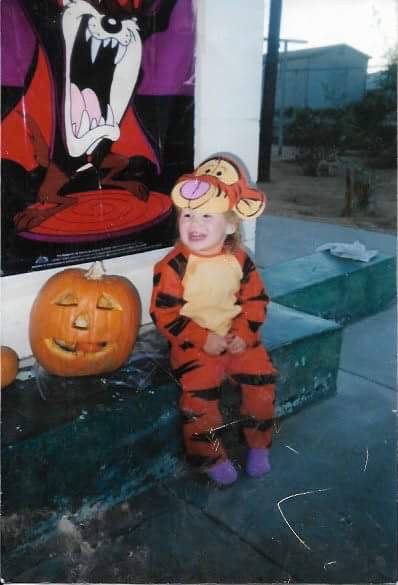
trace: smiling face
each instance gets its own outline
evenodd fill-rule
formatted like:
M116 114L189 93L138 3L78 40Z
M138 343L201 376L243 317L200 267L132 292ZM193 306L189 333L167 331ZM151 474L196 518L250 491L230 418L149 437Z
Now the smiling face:
M213 213L215 214L204 213L195 209L188 209L181 212L178 223L180 238L181 242L194 253L207 256L217 254L222 250L226 236L235 232L236 228L233 224L228 222L227 217L222 213Z
M66 269L50 278L41 289L31 309L29 331L32 353L40 364L51 373L66 376L81 376L113 371L122 365L131 351L136 338L140 321L140 306L139 299L134 287L128 280L114 276L106 276L96 280L87 280L86 271L79 269Z
M131 97L136 83L141 63L142 45L136 18L120 10L112 14L101 12L101 3L98 10L86 0L64 0L64 10L62 22L66 53L65 91L64 115L65 121L65 133L68 150L72 157L77 157L85 153L90 154L103 138L113 141L118 140L120 135L119 124Z

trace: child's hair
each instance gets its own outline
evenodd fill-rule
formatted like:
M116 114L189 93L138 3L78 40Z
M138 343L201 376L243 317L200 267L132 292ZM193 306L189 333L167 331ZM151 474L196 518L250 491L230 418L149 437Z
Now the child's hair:
M230 210L223 213L228 223L229 223L235 226L235 232L232 234L228 234L225 239L224 244L226 251L233 252L237 250L241 247L241 236L240 229L241 219L231 210ZM176 209L177 215L177 222L181 213L186 210L179 208ZM175 244L178 244L180 241L179 237L177 237Z
M224 245L227 250L232 252L235 251L241 247L241 238L240 227L241 219L231 210L225 212L224 215L228 223L229 223L235 226L235 233L227 235L225 240Z

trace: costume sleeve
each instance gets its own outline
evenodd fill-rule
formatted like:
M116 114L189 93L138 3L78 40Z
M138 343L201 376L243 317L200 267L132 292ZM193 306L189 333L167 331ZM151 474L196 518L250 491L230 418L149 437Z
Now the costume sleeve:
M233 321L231 329L231 333L240 337L250 346L256 343L259 339L259 329L265 320L267 312L267 306L269 302L269 298L267 294L262 280L252 259L245 254L245 258L242 267L243 273L240 290L238 296L238 301L241 306L241 312Z
M185 316L180 315L180 311L185 302L183 299L183 289L181 279L169 264L160 262L155 266L153 288L150 309L151 318L161 333L170 341L172 345L189 346L195 346L202 349L207 339L208 331L200 326L191 319Z

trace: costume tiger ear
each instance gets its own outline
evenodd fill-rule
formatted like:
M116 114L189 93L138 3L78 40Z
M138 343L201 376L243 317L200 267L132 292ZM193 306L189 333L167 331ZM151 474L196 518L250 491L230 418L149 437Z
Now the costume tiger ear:
M190 174L183 175L177 182L172 191L171 196L174 204L181 209L197 209L205 213L224 213L232 209L240 219L255 219L264 211L266 204L266 197L264 193L251 187L248 183L247 175L241 165L231 158L222 156L215 156L204 161Z
M264 193L258 190L248 188L242 195L232 209L241 219L254 219L258 217L265 210L266 204L266 197Z

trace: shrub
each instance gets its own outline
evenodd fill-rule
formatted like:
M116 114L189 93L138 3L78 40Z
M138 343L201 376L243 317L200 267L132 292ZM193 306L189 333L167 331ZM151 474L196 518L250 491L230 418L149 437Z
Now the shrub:
M337 154L342 154L347 148L364 151L367 155L372 166L391 167L396 164L397 147L396 126L396 104L397 96L396 79L397 65L392 63L382 75L380 89L368 92L361 101L338 109L320 110L303 109L295 111L292 121L288 123L285 132L286 144L296 146L298 150L298 160L302 166L304 173L312 175L318 174L319 162L323 160L333 160Z

